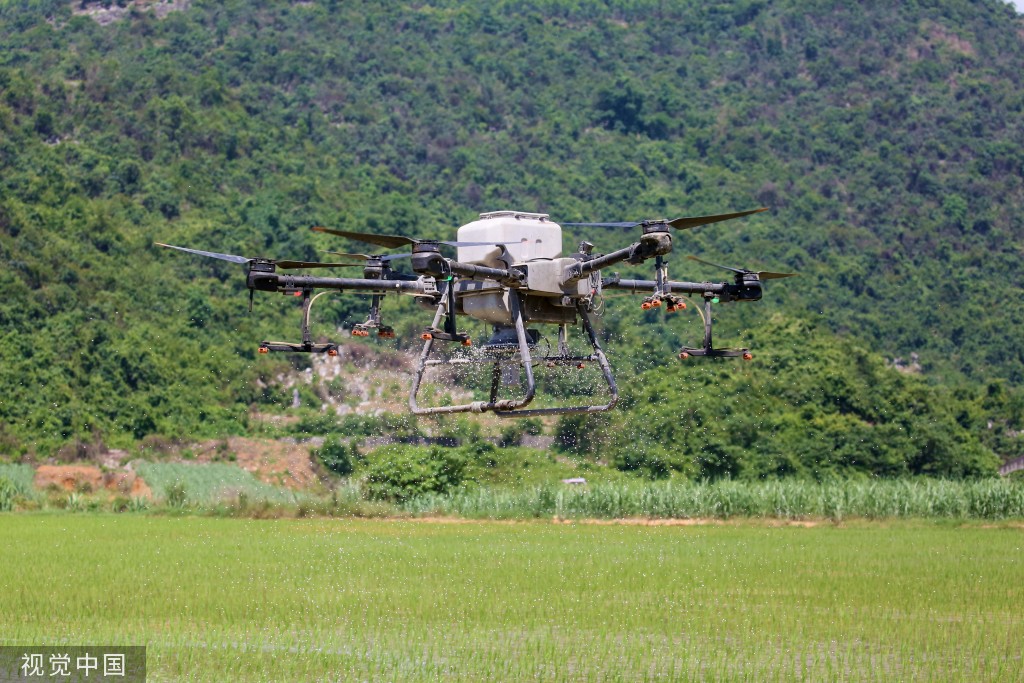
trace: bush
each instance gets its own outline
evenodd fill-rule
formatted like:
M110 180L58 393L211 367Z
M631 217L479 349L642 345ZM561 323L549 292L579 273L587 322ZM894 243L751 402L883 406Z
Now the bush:
M321 447L313 450L313 455L319 459L326 468L342 476L346 476L352 473L353 469L352 447L342 442L338 436L331 435L326 437Z
M500 440L501 447L513 447L521 445L523 437L526 435L537 436L543 434L543 424L538 418L523 418L514 420L501 431Z
M587 457L598 457L606 447L609 436L609 428L610 420L607 414L591 414L578 413L562 415L557 422L554 433L555 445L559 450L573 455Z
M692 477L696 469L692 461L684 456L672 453L660 445L638 442L629 447L625 447L617 451L612 458L612 463L614 467L622 471L634 472L652 479L662 479L671 476L673 472L680 472Z
M465 458L454 449L432 448L428 450L417 447L392 445L377 449L368 456L364 493L369 499L402 502L424 493L444 493L461 484L466 464Z
M174 482L165 487L165 499L166 503L169 507L180 508L186 505L188 498L186 487L182 482Z
M498 465L500 453L498 447L487 441L477 441L459 447L458 452L463 455L470 462L482 467L493 468Z
M339 423L337 416L333 413L328 413L304 411L293 430L296 433L304 435L311 435L328 434L338 429Z

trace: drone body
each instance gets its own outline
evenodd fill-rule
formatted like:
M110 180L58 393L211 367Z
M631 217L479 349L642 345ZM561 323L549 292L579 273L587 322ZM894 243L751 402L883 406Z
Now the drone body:
M353 336L393 337L395 332L381 321L381 300L388 294L409 294L434 311L433 321L422 333L423 344L408 401L413 414L438 414L462 412L492 412L503 417L600 412L614 407L618 396L612 370L594 332L592 316L597 312L603 290L622 290L647 293L642 309L664 306L669 313L687 307L680 295L698 295L704 299L704 346L680 350L679 357L703 356L751 358L746 349L719 349L712 347L711 303L760 300L762 280L790 277L790 273L756 272L690 259L734 272L733 283L669 281L663 257L673 249L672 229L687 229L763 211L757 209L738 213L621 223L568 223L564 225L642 229L638 242L605 255L594 254L591 243L582 242L576 252L563 257L562 228L546 214L502 211L481 214L479 219L458 228L457 241L419 240L403 236L347 232L314 226L313 230L392 249L411 245L411 253L374 255L329 252L360 263L328 263L251 258L159 244L190 253L245 264L250 298L255 291L294 293L303 297L302 339L299 343L262 341L260 353L283 351L338 354L336 343L313 343L309 330L309 307L325 291L354 291L371 295L368 321L353 327ZM531 408L536 390L533 365L548 367L598 365L607 385L608 397L604 403ZM425 374L432 366L476 364L493 368L489 399L457 405L420 406L419 392ZM434 352L438 341L472 348L470 336L459 332L458 316L466 316L493 325L493 336L479 347L457 356L438 357ZM655 260L655 280L623 280L618 275L602 276L602 270L617 263L639 264ZM362 279L284 275L277 270L344 267L362 265ZM540 331L528 325L555 325L558 331L557 349L539 350ZM591 351L575 355L569 347L569 329L581 324ZM499 398L502 380L522 374L523 393L516 398ZM407 257L415 276L392 270L391 262ZM441 245L457 247L456 259L441 255Z
M464 246L458 248L457 261L493 268L514 268L525 274L526 286L520 293L520 301L527 322L555 324L574 324L576 320L574 301L589 296L589 281L584 280L562 284L561 275L574 259L562 257L562 227L551 221L547 215L506 211L480 214L480 219L458 229L459 242L480 242L489 239L497 241L497 246ZM493 281L465 280L456 285L461 313L492 324L508 326L514 324L510 303L510 290Z

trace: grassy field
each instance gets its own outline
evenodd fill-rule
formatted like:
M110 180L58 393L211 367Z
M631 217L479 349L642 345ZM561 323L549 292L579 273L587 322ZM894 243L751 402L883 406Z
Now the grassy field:
M31 491L33 487L33 482L35 471L32 466L25 464L16 464L0 463L0 477L8 480L13 484L15 489L19 491Z
M165 497L169 486L180 485L185 497L190 503L207 504L223 500L235 500L241 493L253 501L266 500L273 502L293 502L297 497L289 490L263 483L251 473L235 465L220 463L208 463L200 464L139 462L136 469L153 491L157 498Z
M934 522L854 523L848 526L777 527L755 522L702 526L631 526L582 524L328 520L252 520L142 515L0 514L0 620L4 644L147 644L151 680L596 680L1023 680L1024 529Z

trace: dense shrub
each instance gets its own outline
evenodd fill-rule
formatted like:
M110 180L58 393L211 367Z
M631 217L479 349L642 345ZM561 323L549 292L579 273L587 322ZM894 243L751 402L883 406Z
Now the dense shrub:
M536 436L543 434L543 424L538 418L521 418L509 422L501 431L499 442L502 447L517 446L521 444L523 437L527 435Z
M326 437L320 448L314 449L313 453L325 467L337 474L344 476L351 474L353 470L353 459L352 455L353 447L342 442L338 436L332 435Z
M401 502L424 493L446 493L461 483L466 465L465 457L456 449L438 448L425 449L412 446L389 445L378 449L368 455L364 491L369 499Z

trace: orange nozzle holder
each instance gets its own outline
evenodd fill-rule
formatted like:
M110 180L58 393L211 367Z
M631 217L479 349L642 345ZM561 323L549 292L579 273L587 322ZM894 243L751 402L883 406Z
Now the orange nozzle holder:
M652 304L646 301L641 304L641 309L645 311L649 310L652 308Z
M686 352L682 352L678 354L678 357L682 360L686 360L690 358L690 354Z
M425 332L420 335L422 340L430 340L433 338L431 333L427 332Z
M258 353L261 354L268 354L269 352L269 348L262 346L261 345L258 349Z
M472 340L467 338L468 339L463 340L462 342L462 346L467 347L472 346Z
M742 354L742 359L747 361L752 360L753 356L750 352L746 352Z
M336 357L338 355L338 351L335 349L330 349L327 351L327 355L332 357Z
M656 298L651 301L651 306L654 308L660 307L662 305L662 301L660 298Z

